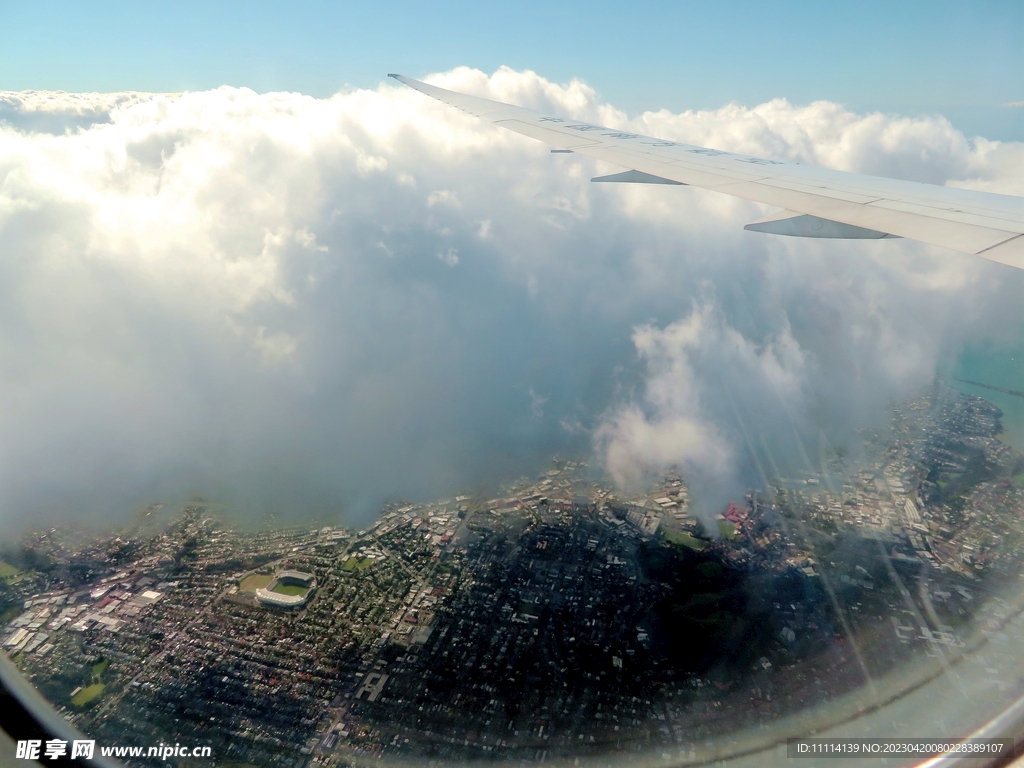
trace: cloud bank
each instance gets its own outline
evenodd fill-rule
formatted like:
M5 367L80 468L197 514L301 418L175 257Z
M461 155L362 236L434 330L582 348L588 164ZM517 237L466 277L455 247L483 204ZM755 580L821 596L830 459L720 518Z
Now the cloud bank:
M0 93L0 519L5 527L27 520L118 513L149 500L196 493L226 499L242 513L326 514L341 520L365 520L384 499L444 496L539 470L552 452L592 453L625 486L666 465L683 465L711 503L741 490L769 465L815 465L826 446L847 441L850 429L880 416L890 399L930 381L966 341L1021 332L1024 272L909 242L812 242L745 233L741 225L764 214L760 206L689 188L589 185L589 177L616 170L576 156L551 156L543 145L479 122L399 85L320 98L228 88L185 94ZM464 68L430 78L437 84L623 128L728 150L920 180L1024 195L1024 145L966 138L943 119L854 114L833 103L794 106L783 100L706 112L624 114L579 81L563 85L504 68L490 75Z

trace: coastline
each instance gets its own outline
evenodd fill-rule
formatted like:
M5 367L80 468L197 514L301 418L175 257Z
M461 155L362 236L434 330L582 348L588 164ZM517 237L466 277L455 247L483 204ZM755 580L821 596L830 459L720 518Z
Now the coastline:
M1003 433L998 437L1001 441L1024 453L1024 397L1010 393L1024 390L1024 347L1000 347L985 345L981 346L966 346L950 372L948 384L956 390L983 398L1002 410Z

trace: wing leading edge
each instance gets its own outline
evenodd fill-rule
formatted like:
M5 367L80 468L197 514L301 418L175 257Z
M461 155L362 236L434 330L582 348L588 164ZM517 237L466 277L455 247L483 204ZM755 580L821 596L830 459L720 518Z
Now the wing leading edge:
M550 144L561 150L587 155L631 170L599 179L696 186L775 206L783 210L746 227L753 231L804 237L861 238L906 237L1024 269L1024 198L858 174L742 155L655 138L581 122L444 89L393 73L393 78L418 91L468 113L518 133Z

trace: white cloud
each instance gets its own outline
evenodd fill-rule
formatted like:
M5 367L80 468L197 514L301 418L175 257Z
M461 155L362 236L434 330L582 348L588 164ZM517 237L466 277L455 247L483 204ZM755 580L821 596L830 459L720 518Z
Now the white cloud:
M356 162L356 169L361 178L368 178L371 174L385 171L388 167L388 160L382 157L369 155L360 153L357 157Z
M539 421L543 419L544 413L544 406L548 401L549 398L536 393L533 388L528 389L531 402L531 412L533 419Z
M453 267L459 264L458 250L454 248L449 248L446 252L436 254L438 259L449 267Z
M686 319L659 330L649 326L641 326L633 333L633 341L648 373L641 402L630 402L610 412L596 433L596 441L607 468L619 486L634 487L646 480L649 473L682 464L696 473L711 473L718 477L729 473L732 463L732 450L703 410L695 374L689 360L691 350L716 341L721 335L708 327L709 308L695 311Z
M681 467L706 498L734 491L737 478L736 455L742 446L734 444L713 421L722 413L710 404L714 400L738 418L737 403L752 391L767 393L766 399L791 409L800 405L807 371L804 353L785 326L777 336L755 344L732 327L710 301L705 301L684 318L661 329L647 324L634 329L633 342L645 370L641 396L616 407L607 414L595 434L595 445L617 485L633 489L669 467ZM725 373L721 376L699 377L694 366Z
M437 190L428 194L427 201L427 207L433 207L439 205L455 208L461 208L462 206L457 194L450 190Z
M320 98L228 88L176 95L0 93L0 413L0 504L7 516L117 508L162 494L197 492L226 495L255 508L368 511L385 496L430 494L529 469L551 452L585 448L596 434L609 467L623 482L665 463L690 462L726 482L745 483L744 457L765 433L832 434L880 411L889 396L926 382L962 341L1020 327L1021 275L1001 266L906 242L851 243L799 241L744 232L741 225L761 215L759 206L701 190L589 184L605 168L580 156L551 156L543 145L488 125L399 85ZM462 67L431 79L439 84L634 130L743 152L1006 192L1024 192L1024 145L967 139L942 119L857 114L828 102L796 107L783 100L707 112L624 114L577 80L565 86L504 68L490 76Z

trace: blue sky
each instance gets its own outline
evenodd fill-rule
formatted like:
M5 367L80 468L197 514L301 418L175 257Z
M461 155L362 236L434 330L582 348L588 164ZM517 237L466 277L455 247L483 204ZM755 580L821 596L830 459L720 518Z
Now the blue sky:
M553 3L416 2L397 0L385 4L307 2L303 3L115 2L97 3L35 2L1 3L0 88L81 91L147 90L170 91L206 89L224 84L248 86L258 91L293 90L323 97L347 86L373 86L392 70L416 76L465 64L490 72L501 65L533 70L560 83L577 76L596 88L606 100L632 112L653 108L714 108L732 101L750 105L781 95L799 104L825 98L857 109L913 114L942 112L965 131L1002 139L1024 139L1024 108L1001 105L1024 101L1024 4L1017 0L961 2L755 2Z

